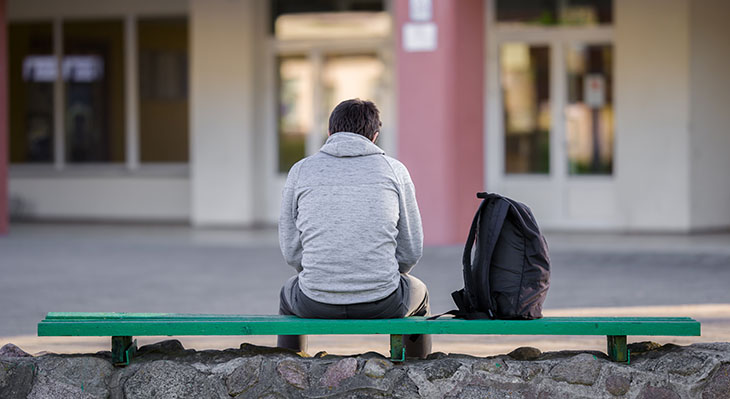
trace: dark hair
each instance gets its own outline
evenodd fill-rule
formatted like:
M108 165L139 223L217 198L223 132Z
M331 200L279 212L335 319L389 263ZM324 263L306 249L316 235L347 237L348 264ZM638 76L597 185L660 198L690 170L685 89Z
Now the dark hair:
M372 140L382 125L379 116L379 110L373 102L365 100L355 99L346 100L337 105L332 112L329 119L329 130L331 134L339 132L350 132L362 135Z

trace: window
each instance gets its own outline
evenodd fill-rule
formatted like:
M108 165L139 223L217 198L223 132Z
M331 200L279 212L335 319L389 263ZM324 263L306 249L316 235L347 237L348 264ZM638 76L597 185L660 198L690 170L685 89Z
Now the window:
M9 35L12 39L9 43L9 85L10 99L9 103L10 163L53 163L54 136L53 131L53 84L56 78L57 64L53 56L52 31L52 23L9 23Z
M189 151L188 100L188 31L186 19L142 19L138 21L139 79L139 89L140 97L139 106L140 158L141 162L187 162Z
M613 20L613 0L498 0L496 8L496 20L500 23L546 25L568 25L581 26L611 24Z
M71 163L78 162L112 162L121 163L125 162L124 73L123 21L84 21L82 22L64 22L63 27L64 42L63 75L65 83L65 110L64 115L66 131L66 161Z
M500 69L502 93L502 110L504 117L505 161L505 172L509 174L518 173L543 174L549 173L549 143L551 123L550 116L549 47L530 45L523 43L504 43L500 49Z
M9 23L9 76L10 162L15 163L54 163L60 167L69 164L127 163L133 169L138 163L187 162L189 149L188 116L188 30L186 18L130 18L126 20L67 20L54 27L53 22ZM126 93L129 84L136 84L139 90L137 113L127 108ZM136 71L124 58L136 46ZM54 43L60 44L63 51L59 61L55 54ZM139 135L139 147L128 147L135 135ZM136 32L137 43L125 43L125 37L133 37ZM127 129L127 125L140 127L138 132ZM126 82L127 78L136 78L136 82ZM59 98L63 99L62 104L53 103ZM60 76L62 86L55 85ZM63 32L55 39L54 32ZM61 127L53 121L62 121ZM136 116L138 121L127 120Z
M279 101L278 114L279 172L286 173L292 165L301 159L306 155L306 146L307 136L311 133L313 126L313 93L314 87L312 66L310 61L305 57L289 56L279 58Z

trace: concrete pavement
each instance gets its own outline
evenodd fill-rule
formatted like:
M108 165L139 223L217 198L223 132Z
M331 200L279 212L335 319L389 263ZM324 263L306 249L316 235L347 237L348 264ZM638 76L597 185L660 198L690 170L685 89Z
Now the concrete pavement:
M245 230L208 230L177 226L38 224L14 224L9 235L0 240L0 344L10 341L32 350L68 351L74 341L80 349L104 349L107 340L36 338L36 324L48 311L103 311L272 314L277 312L279 287L294 271L283 262L278 246L275 229ZM671 235L559 234L547 234L552 256L552 284L545 306L547 314L562 315L583 311L593 315L639 312L648 315L694 315L705 322L706 339L730 341L730 234ZM427 248L422 260L413 272L429 286L433 312L442 312L453 308L449 293L462 287L459 246ZM313 337L309 347L323 346L332 352L362 349L361 342L373 342L373 350L388 344L382 337ZM272 337L232 337L219 339L201 338L185 341L186 345L209 347L234 346L243 341L271 344ZM436 350L487 353L474 347L473 341L457 337L440 337L434 340ZM501 338L500 342L480 336L480 341L513 346L526 342L539 342L534 338ZM542 337L543 349L552 341L558 345L566 341L552 337ZM602 340L594 340L585 345L605 345ZM688 342L702 341L696 337Z

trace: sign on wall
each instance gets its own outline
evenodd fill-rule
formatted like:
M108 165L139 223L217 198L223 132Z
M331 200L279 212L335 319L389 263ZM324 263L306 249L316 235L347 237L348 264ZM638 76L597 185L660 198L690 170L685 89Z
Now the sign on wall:
M584 100L585 104L592 108L600 108L604 106L606 101L605 79L602 74L587 74L584 78Z
M402 38L403 49L407 52L428 52L436 50L437 44L438 30L436 24L431 21L433 17L433 7L432 0L409 0L409 15L410 21L403 25Z
M417 52L434 51L437 47L437 27L434 23L428 22L430 23L406 23L403 27L403 47L406 52Z
M409 16L411 21L422 22L426 22L432 20L432 0L409 0Z

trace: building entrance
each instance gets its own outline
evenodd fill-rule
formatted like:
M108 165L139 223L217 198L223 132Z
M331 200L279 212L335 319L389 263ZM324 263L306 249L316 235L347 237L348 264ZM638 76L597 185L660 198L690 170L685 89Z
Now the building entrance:
M316 153L327 138L328 120L331 110L341 101L353 98L367 99L376 103L380 109L383 126L378 145L391 155L395 150L393 103L393 72L391 34L391 15L384 11L368 11L364 12L336 12L281 15L275 22L275 29L270 58L275 75L271 79L276 91L274 101L276 105L270 124L276 131L269 153L269 185L267 205L267 214L271 220L276 220L279 210L279 199L287 173L292 165L304 157Z
M564 2L549 3L529 7L522 3L495 0L489 2L487 36L488 43L487 66L488 81L487 172L487 189L513 197L530 205L544 225L555 228L612 228L616 222L617 202L613 176L614 163L613 48L612 6L610 1L582 2L579 6Z

